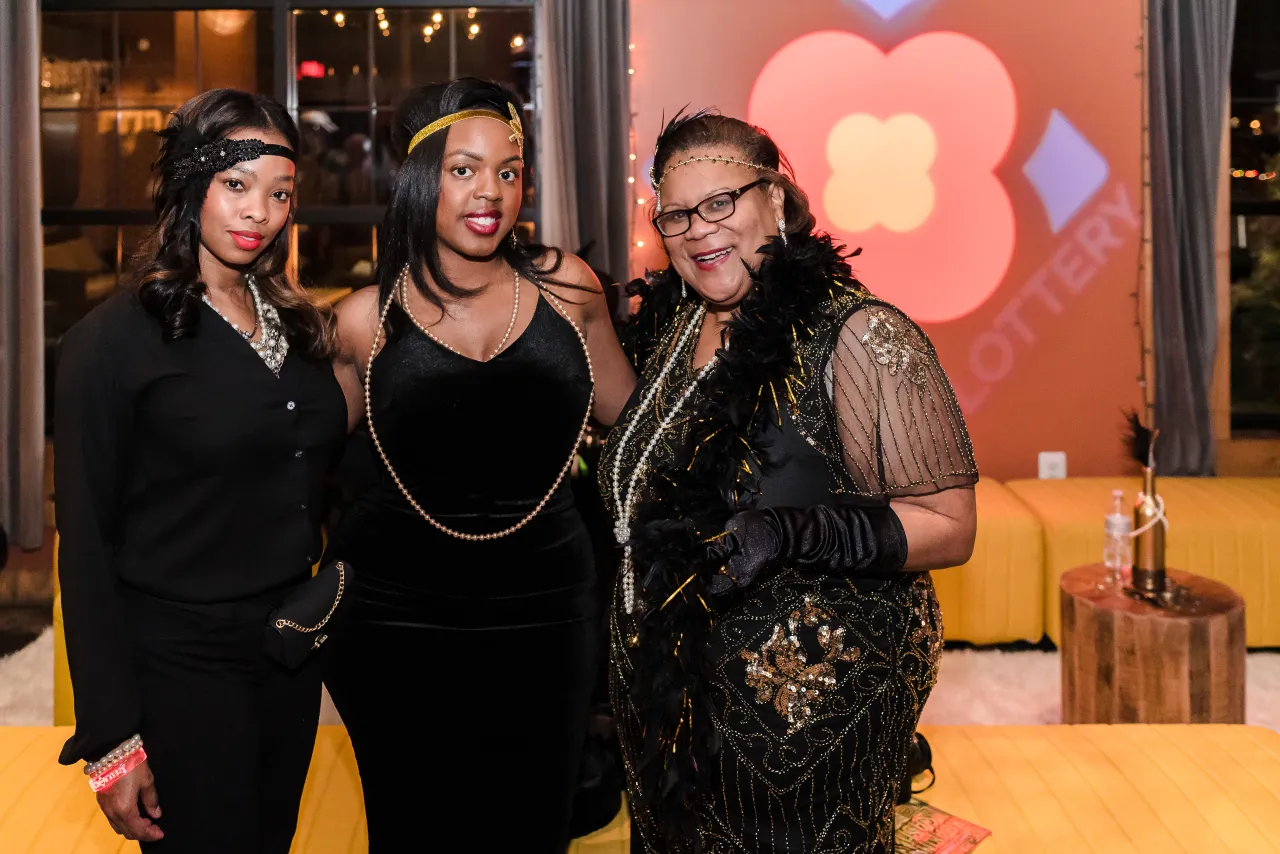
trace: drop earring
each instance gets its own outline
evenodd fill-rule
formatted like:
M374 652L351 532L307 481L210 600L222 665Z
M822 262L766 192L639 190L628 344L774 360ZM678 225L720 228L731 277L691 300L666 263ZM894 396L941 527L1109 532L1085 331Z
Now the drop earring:
M777 222L780 236L785 248L787 245L786 223L784 218L779 218Z
M686 283L681 276L681 301L685 300L687 297L687 290Z
M514 226L510 234L510 239L512 247L518 248L518 241L516 231Z

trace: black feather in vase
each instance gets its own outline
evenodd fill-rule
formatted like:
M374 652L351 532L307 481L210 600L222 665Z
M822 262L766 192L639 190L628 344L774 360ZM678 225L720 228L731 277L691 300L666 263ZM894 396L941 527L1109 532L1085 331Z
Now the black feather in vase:
M1135 410L1130 410L1126 414L1125 442L1131 457L1143 467L1154 468L1154 444L1156 435L1155 431L1143 425L1140 417Z

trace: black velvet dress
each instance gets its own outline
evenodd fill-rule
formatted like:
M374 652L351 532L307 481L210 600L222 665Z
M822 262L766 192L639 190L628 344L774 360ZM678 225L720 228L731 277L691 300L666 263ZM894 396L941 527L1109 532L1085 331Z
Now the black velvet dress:
M564 851L595 661L596 592L591 541L574 503L567 476L539 513L518 532L490 541L464 541L435 529L414 510L376 456L377 476L346 512L329 547L327 556L351 561L356 579L353 608L329 644L326 683L352 738L364 791L371 852L479 850L541 852ZM480 363L443 348L411 324L397 305L391 310L389 340L372 365L373 423L390 463L413 498L439 522L466 533L487 534L515 524L542 501L573 449L592 390L586 358L574 328L542 296L527 329L495 359ZM473 818L490 807L496 820L478 826Z

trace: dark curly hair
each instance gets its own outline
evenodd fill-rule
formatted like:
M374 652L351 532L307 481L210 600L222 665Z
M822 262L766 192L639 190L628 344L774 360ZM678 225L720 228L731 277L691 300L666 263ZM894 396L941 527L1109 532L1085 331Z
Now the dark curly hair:
M201 145L221 139L238 130L274 131L283 135L296 152L299 140L298 128L284 107L268 97L225 88L206 91L180 106L160 133L160 151L153 166L157 179L153 200L157 223L133 259L129 280L145 309L161 323L165 340L172 341L192 336L198 328L200 302L206 288L199 275L199 263L201 211L213 176L208 173L180 179L174 172L176 165ZM287 338L293 348L311 358L326 358L333 352L334 334L328 317L287 274L293 218L293 207L282 229L245 272L253 275L264 300L277 307Z
M677 156L698 148L722 146L736 148L745 160L765 167L763 177L782 188L784 195L784 215L788 237L808 235L816 228L816 218L811 214L808 197L795 182L791 165L766 131L743 120L722 115L716 109L705 109L690 113L683 107L666 125L658 137L654 159L654 174L659 177Z
M443 309L443 299L427 285L427 276L441 292L455 298L468 296L472 291L454 284L441 269L437 233L437 217L447 133L439 132L427 137L406 156L396 175L380 232L377 277L381 304L391 296L401 272L407 264L417 290L429 301ZM475 78L465 77L412 89L397 106L390 135L394 149L403 153L416 133L439 118L464 110L490 109L506 117L509 104L520 105L520 98L500 84ZM496 253L524 278L540 287L549 284L585 291L583 287L553 279L561 268L564 254L560 249L523 241L515 244L503 238Z

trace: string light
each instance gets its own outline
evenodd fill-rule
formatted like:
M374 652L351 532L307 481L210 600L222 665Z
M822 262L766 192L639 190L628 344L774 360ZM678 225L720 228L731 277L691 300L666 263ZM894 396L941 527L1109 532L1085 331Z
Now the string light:
M432 20L436 25L441 24L443 20L443 16L441 12L437 11L432 15Z
M518 34L512 40L510 45L514 48L519 48L524 45L525 41L523 36Z
M468 40L474 40L476 36L480 33L481 29L478 24L472 24L469 29L468 36Z
M426 25L423 29L423 34L425 37L429 37L433 34L434 30L431 25Z
M379 28L384 31L388 30L389 26L389 22L385 19L379 20Z
M1230 120L1231 126L1233 128L1238 128L1240 123L1239 117L1232 116Z
M1255 119L1250 122L1250 127L1256 130L1261 127L1261 123L1259 119Z
M345 16L343 12L339 11L333 17L334 21L339 27L343 27L345 24Z
M634 184L635 182L635 178L634 176L630 176L629 178L628 176L628 183L630 184Z
M630 75L634 75L635 73L635 69L633 68L629 68L628 70L628 74Z
M375 9L375 13L379 16L383 15L385 10L383 8L379 7L379 8Z
M475 19L477 12L477 7L468 7L468 19Z
M644 198L637 198L636 200L637 204L642 205L644 205L646 201Z
M323 16L328 16L329 14L329 10L325 9L321 9L319 13Z
M636 161L637 157L635 153L631 153L630 156L630 160L632 161Z
M636 242L636 246L642 248L646 245L645 244L643 240L639 240Z

